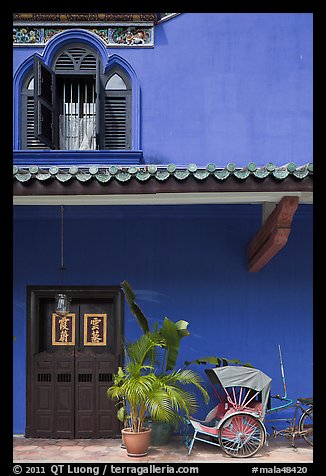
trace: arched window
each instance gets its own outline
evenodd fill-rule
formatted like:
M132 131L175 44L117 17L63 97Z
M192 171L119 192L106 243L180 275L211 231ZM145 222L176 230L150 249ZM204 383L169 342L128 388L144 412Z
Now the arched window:
M22 149L37 149L84 150L107 149L112 150L132 148L132 121L131 117L132 97L131 81L128 75L120 66L113 68L104 74L100 57L96 50L81 43L72 43L63 47L58 51L53 59L53 68L48 67L38 55L34 55L34 66L33 71L25 80L22 90Z

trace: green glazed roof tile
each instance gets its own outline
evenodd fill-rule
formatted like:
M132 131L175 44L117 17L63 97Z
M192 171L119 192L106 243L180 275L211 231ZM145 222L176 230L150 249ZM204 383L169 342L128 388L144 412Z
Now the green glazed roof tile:
M50 174L55 175L59 172L59 168L56 166L51 166L49 169Z
M30 173L18 173L15 175L17 180L21 182L25 182L29 180L32 176L32 174Z
M193 175L196 179L203 180L207 178L210 174L207 170L197 170L197 171L193 173Z
M225 180L230 174L228 170L227 169L223 169L221 170L215 170L214 175L217 179L221 180Z
M37 173L39 169L38 166L34 165L33 165L29 167L29 171L31 174L35 174Z
M166 170L170 173L174 173L174 172L176 169L176 165L171 163L169 164L168 164L166 168L168 169Z
M93 175L97 174L98 172L98 166L93 165L89 167L89 173Z
M302 179L308 176L310 171L308 166L313 164L305 164L305 165L298 167L297 168L297 169L292 172L295 177L301 179ZM312 170L311 171L312 173Z
M216 165L214 163L210 163L206 166L206 170L210 172L211 173L215 171L216 169Z
M116 179L121 182L125 182L129 180L130 180L131 176L128 172L120 171L116 174Z
M109 167L109 171L111 175L115 175L118 171L118 168L117 167L113 165L114 166L111 166Z
M274 163L270 162L266 164L266 170L270 172L274 171L276 167Z
M257 168L256 164L252 162L250 162L247 166L247 167L250 172L254 172Z
M286 178L289 174L289 172L287 168L277 168L272 172L273 176L277 179L282 179Z
M151 174L155 174L157 170L157 166L153 164L150 164L147 168L148 172Z
M174 175L177 179L182 180L186 179L190 174L189 170L183 170L177 169L174 173Z
M198 167L197 166L195 163L190 163L187 168L188 171L192 173L196 172Z
M141 169L138 173L137 171L136 178L141 181L145 181L149 179L151 175L149 172L146 172L142 170Z
M69 167L69 173L73 175L77 174L78 172L78 167L76 166L73 166Z
M292 172L296 170L297 169L297 165L295 163L291 162L287 164L287 170L290 172Z
M65 182L71 179L72 175L67 173L58 173L56 176L57 179L61 182Z
M96 176L97 180L103 183L104 183L108 182L111 178L112 176L108 173L100 173L96 174Z
M158 170L155 175L155 178L161 181L165 181L170 175L170 173L166 170Z
M229 162L231 163L228 163L226 167L229 172L234 172L235 168L236 170L236 166L233 162Z
M235 170L233 174L238 178L244 180L242 179L246 179L250 174L250 171L247 169L243 169L239 170Z
M35 178L41 181L49 179L51 176L51 174L50 173L42 172L43 173L39 173L35 174Z
M76 175L76 177L79 181L84 182L85 182L91 179L92 175L89 173L82 172L78 172Z
M131 175L135 175L137 173L138 169L136 166L132 166L128 168L128 173L133 174Z
M270 173L267 168L259 168L255 170L254 169L253 175L258 178L262 179L267 177Z

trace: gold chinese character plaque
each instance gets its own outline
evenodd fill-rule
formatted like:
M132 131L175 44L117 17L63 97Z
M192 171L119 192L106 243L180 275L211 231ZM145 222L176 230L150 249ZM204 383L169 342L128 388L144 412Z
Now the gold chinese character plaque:
M54 313L52 315L52 345L75 346L75 314L69 313L64 317Z
M84 346L105 346L107 343L107 314L84 314Z

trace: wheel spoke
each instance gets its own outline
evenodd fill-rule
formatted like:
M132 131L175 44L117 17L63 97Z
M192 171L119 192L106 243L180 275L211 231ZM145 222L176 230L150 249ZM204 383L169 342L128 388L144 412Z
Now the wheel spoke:
M260 422L255 418L250 415L244 414L238 414L228 418L222 425L220 429L220 443L223 450L231 456L238 457L247 457L253 455L261 447L263 440L263 428Z
M313 446L313 408L309 408L305 413L304 412L300 420L299 425L299 432L300 430L302 436L306 442L312 446Z

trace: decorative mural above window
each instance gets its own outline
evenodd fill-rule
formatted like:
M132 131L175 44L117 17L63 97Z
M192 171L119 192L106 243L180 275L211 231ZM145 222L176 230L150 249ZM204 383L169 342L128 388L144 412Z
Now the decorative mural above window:
M154 47L154 29L150 26L136 26L124 25L112 28L84 28L84 29L93 33L99 37L103 41L106 46L115 47ZM13 29L13 46L22 46L33 45L35 46L44 45L55 35L70 28L59 27L55 28L40 28L24 26L15 26Z
M43 46L55 35L71 28L80 28L91 32L98 36L103 41L106 46L115 47L154 47L154 26L159 23L164 22L180 14L181 13L70 13L15 13L13 16L13 42L14 46L19 46L36 45Z
M126 46L153 46L153 28L148 28L132 27L128 26L126 27L121 27L113 29L108 29L109 33L109 45Z

